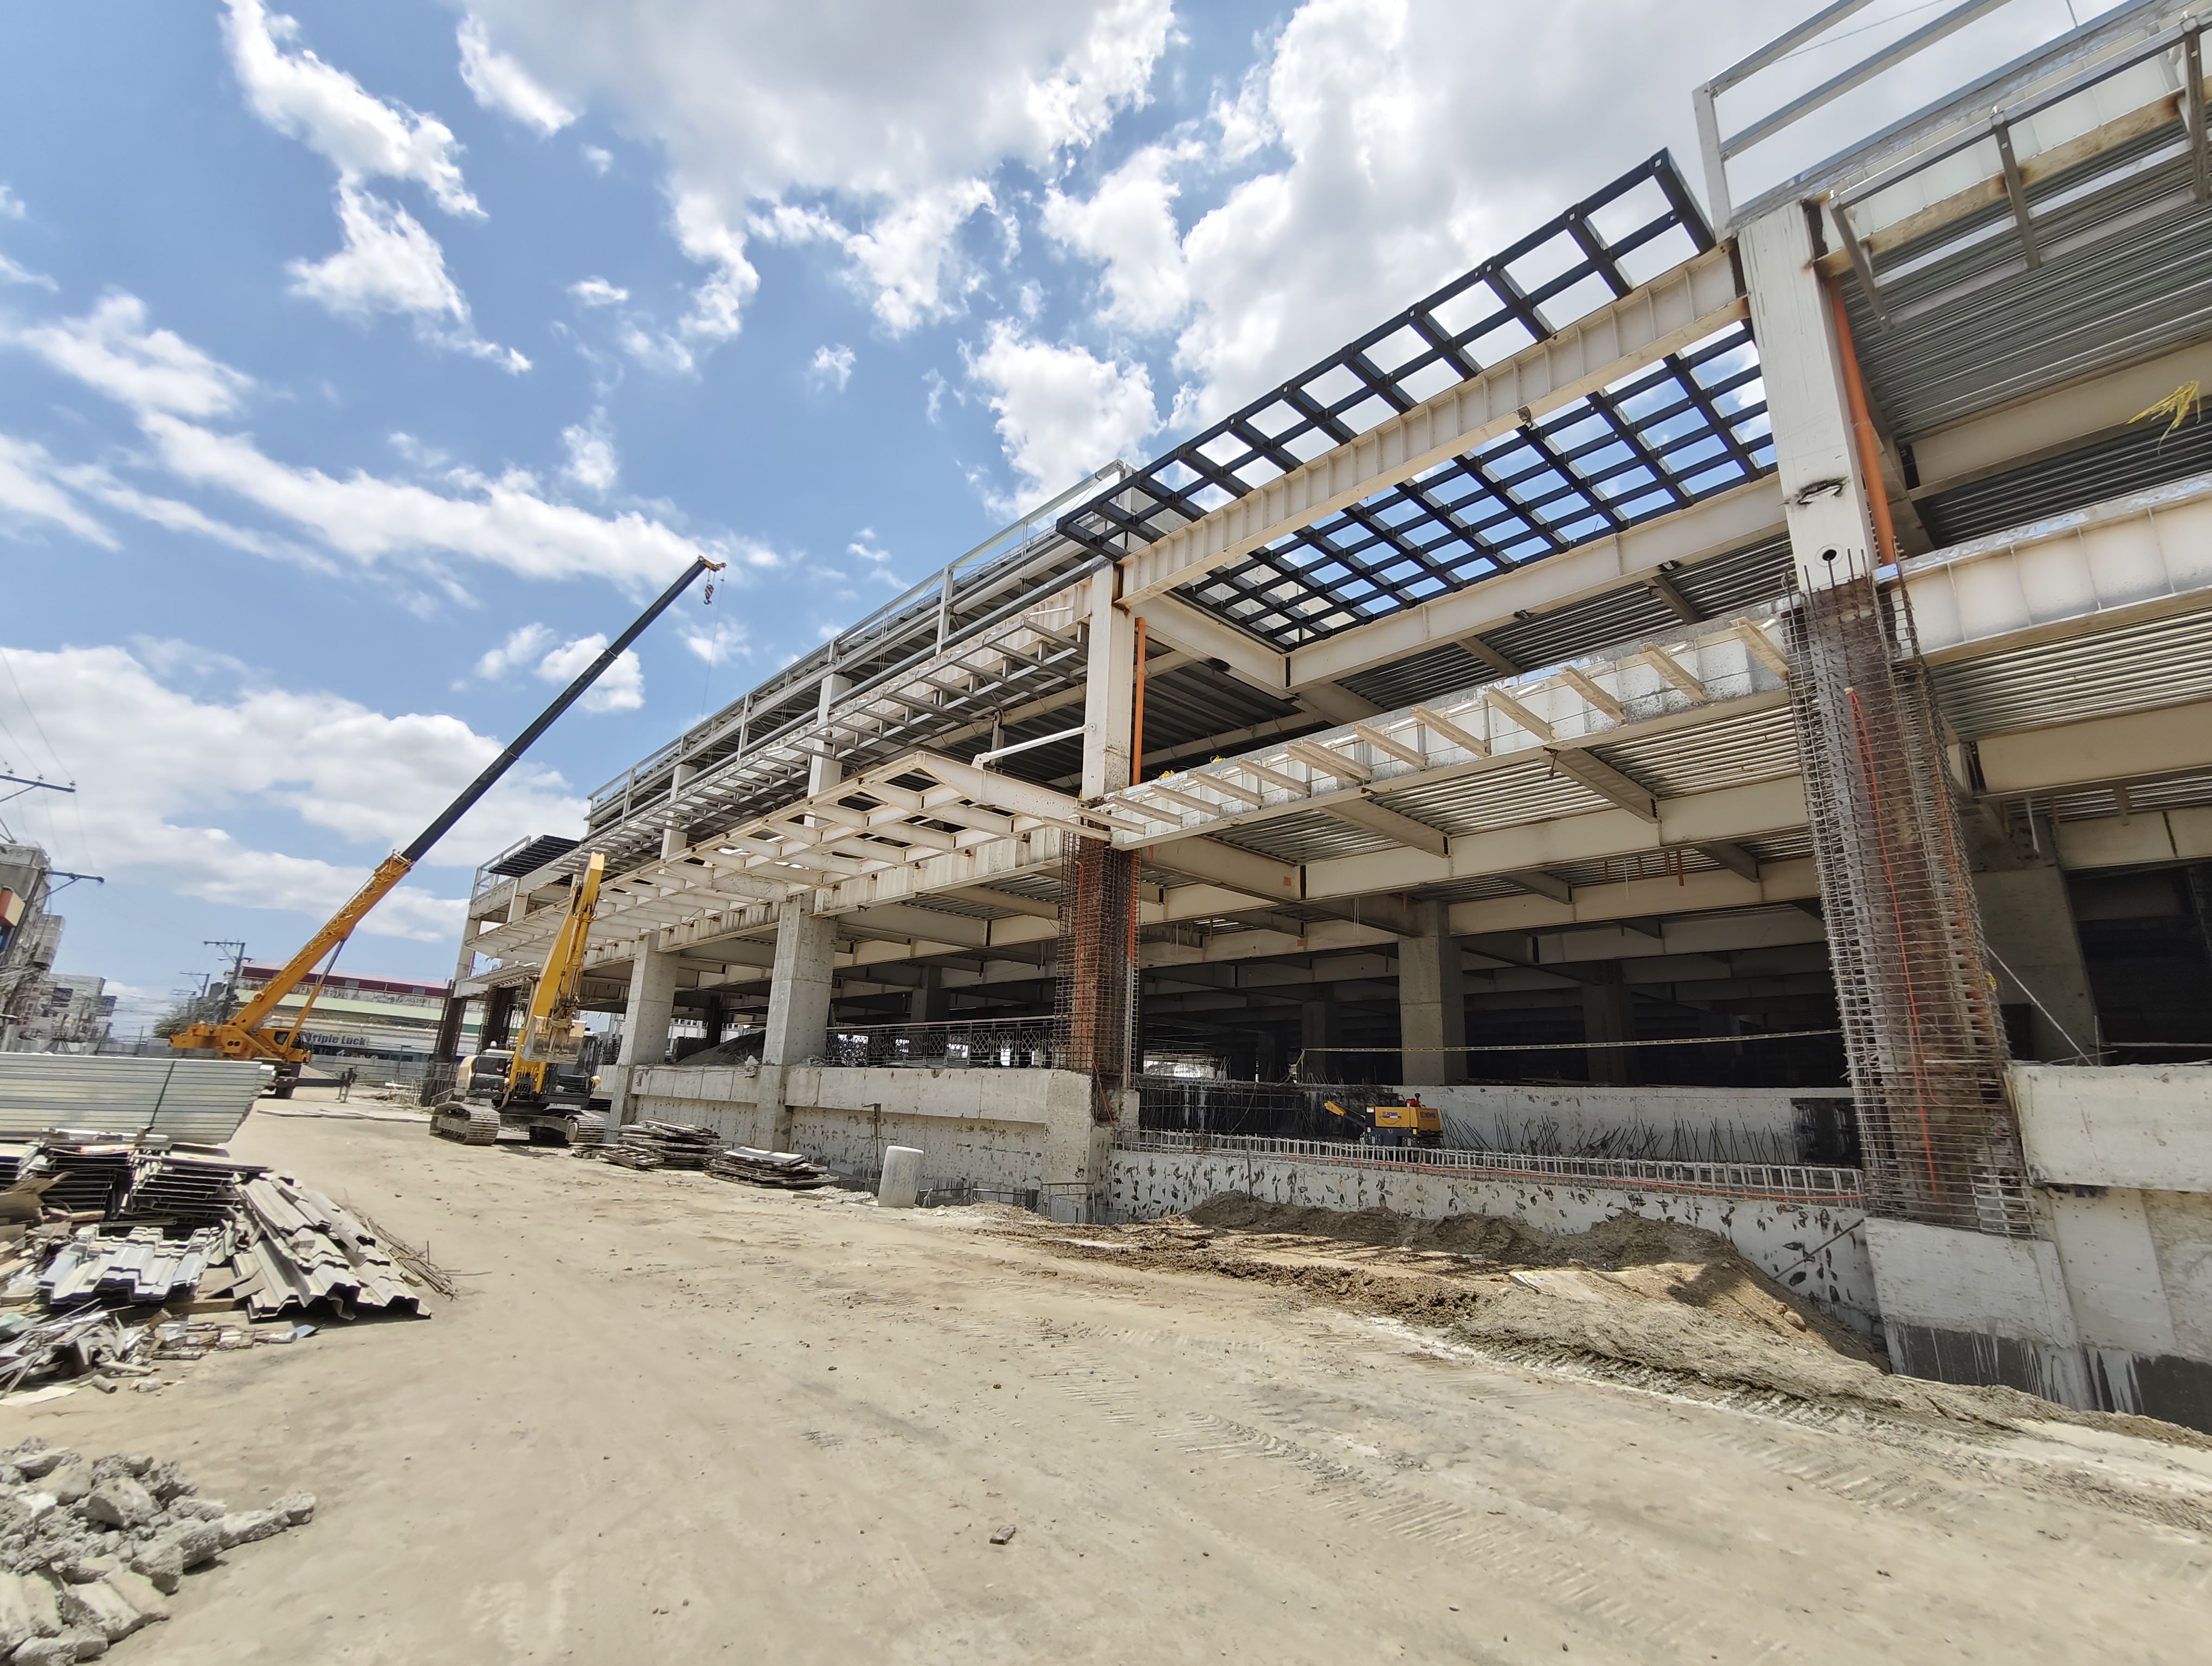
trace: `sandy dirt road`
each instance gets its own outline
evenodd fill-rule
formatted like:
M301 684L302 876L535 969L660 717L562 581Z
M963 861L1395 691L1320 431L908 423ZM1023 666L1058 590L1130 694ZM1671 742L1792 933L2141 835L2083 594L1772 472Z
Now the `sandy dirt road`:
M638 1175L550 1152L445 1146L416 1124L255 1116L232 1149L296 1172L471 1276L433 1320L339 1326L300 1345L205 1359L159 1395L74 1395L0 1412L0 1437L172 1456L236 1506L304 1485L322 1499L317 1521L188 1580L175 1619L118 1647L118 1662L187 1663L823 1661L1850 1661L2200 1662L2212 1620L2212 1455L2088 1431L1984 1439L1895 1427L1833 1429L1485 1359L1387 1322L1249 1281L1109 1265L994 1232L971 1212L888 1214L827 1195L772 1195L696 1176Z

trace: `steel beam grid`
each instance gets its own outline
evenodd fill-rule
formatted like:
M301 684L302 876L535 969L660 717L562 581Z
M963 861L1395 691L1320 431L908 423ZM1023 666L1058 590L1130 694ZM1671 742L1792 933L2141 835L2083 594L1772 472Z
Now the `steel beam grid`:
M1175 593L1282 650L1319 640L1731 489L1771 470L1764 402L1739 397L1760 374L1747 326L1738 323L1703 344L1474 452L1310 524Z
M1636 286L1620 264L1629 256L1679 231L1697 252L1712 247L1711 233L1668 153L1662 151L1517 242L1128 477L1065 514L1058 524L1063 534L1103 556L1124 555L1346 442L1389 415L1410 410L1445 387L1482 373L1475 348L1511 352L1551 336L1559 325L1544 308L1555 301L1586 312L1593 284L1624 296ZM1593 222L1655 186L1660 210L1624 234L1607 238Z

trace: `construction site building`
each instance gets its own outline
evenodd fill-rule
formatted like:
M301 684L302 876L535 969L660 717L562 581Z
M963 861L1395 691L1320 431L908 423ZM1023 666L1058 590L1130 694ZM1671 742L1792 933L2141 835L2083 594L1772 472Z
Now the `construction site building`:
M441 1051L453 1054L465 1007L504 1035L590 852L607 857L583 994L623 1035L602 1083L621 1116L674 1119L866 1174L888 1143L921 1147L928 1183L1066 1210L1157 1213L1230 1189L1334 1207L1498 1213L1566 1230L1629 1209L1713 1226L1787 1283L1883 1338L1899 1370L2212 1426L2212 430L2195 404L2212 370L2212 183L2198 17L2172 0L2137 0L1781 179L1757 185L1761 159L1834 118L1842 94L1916 71L1923 31L1737 131L1725 112L1809 36L1796 30L1698 90L1705 206L1665 153L1642 162L1448 285L1141 467L1109 466L789 666L593 792L583 838L527 841L477 872ZM1312 1123L1316 1084L1418 1097L1443 1111L1443 1149L1346 1146ZM720 1053L671 1062L676 1026Z

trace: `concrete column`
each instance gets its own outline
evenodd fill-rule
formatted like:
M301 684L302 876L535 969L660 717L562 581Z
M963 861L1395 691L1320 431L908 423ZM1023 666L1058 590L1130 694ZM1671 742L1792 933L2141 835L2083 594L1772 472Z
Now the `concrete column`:
M680 954L659 952L648 938L637 942L623 1025L620 1062L602 1073L600 1089L611 1103L611 1122L617 1126L630 1120L628 1087L636 1067L665 1062L680 970Z
M1340 1079L1346 1063L1342 1055L1334 1050L1342 1046L1341 1012L1334 1002L1325 1000L1303 1001L1300 1007L1299 1049L1304 1055L1301 1073L1303 1080L1328 1082Z
M1978 871L1973 876L1992 972L1997 979L2001 1005L2031 1004L2033 1060L2056 1062L2085 1053L2095 1058L2100 1039L2096 1006L2063 873L2053 859L2020 866Z
M783 1092L787 1068L823 1053L832 990L835 940L833 921L813 913L811 892L787 898L781 906L758 1087L760 1109L768 1113L772 1146L780 1151L789 1147L791 1119Z
M920 981L911 993L908 1021L915 1025L944 1023L948 1019L950 1010L949 992L943 988L942 968L927 967L920 970Z
M508 1043L518 991L513 987L498 987L488 992L478 1042L479 1051L503 1048Z
M1407 1086L1442 1085L1466 1080L1466 1055L1456 1050L1465 1043L1464 1004L1460 950L1450 932L1446 903L1432 902L1417 905L1416 921L1423 933L1418 938L1401 939L1397 950L1401 1054L1400 1084Z
M842 762L818 753L810 762L808 793L811 796L842 781L844 772ZM851 688L850 679L832 672L824 678L820 685L817 706L817 720L826 721L836 699Z
M1118 569L1110 567L1093 575L1090 583L1086 686L1080 795L1086 801L1128 786L1133 779L1130 751L1134 680L1134 628L1131 616L1114 605Z
M686 827L672 825L664 829L661 839L661 858L665 860L681 853L688 845ZM672 774L672 795L699 773L696 766L684 763L674 765Z
M1801 585L1814 590L1870 572L1868 490L1881 485L1863 482L1828 296L1813 265L1814 250L1804 208L1794 200L1751 222L1738 235L1790 538ZM1822 559L1828 550L1838 555L1833 563Z
M1632 993L1622 981L1619 965L1603 964L1581 991L1585 1041L1592 1043L1632 1041L1635 1037ZM1626 1048L1595 1048L1587 1052L1589 1081L1595 1085L1626 1085L1631 1081L1632 1055Z

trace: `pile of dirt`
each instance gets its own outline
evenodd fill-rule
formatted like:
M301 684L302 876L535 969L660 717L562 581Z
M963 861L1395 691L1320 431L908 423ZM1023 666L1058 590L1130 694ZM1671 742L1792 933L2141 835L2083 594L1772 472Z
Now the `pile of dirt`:
M1198 1225L1251 1234L1265 1233L1330 1238L1380 1248L1439 1251L1510 1268L1590 1266L1607 1268L1658 1262L1705 1262L1721 1256L1741 1259L1726 1240L1699 1228L1629 1214L1614 1217L1581 1234L1549 1234L1507 1218L1470 1213L1425 1220L1375 1207L1350 1213L1321 1207L1266 1203L1244 1192L1218 1195L1189 1212L1188 1219Z

